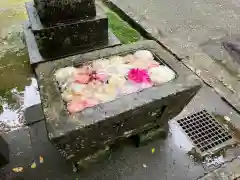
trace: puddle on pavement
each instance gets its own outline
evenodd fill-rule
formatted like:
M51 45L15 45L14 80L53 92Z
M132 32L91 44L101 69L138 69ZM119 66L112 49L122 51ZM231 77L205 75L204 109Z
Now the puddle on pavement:
M29 106L40 102L36 81L33 77L31 69L28 62L28 56L27 52L26 47L22 40L23 36L22 28L22 24L27 18L27 17L24 5L25 0L1 0L0 3L0 67L0 83L1 81L0 90L0 131L10 131L15 129L23 125L24 121L23 113L25 108Z

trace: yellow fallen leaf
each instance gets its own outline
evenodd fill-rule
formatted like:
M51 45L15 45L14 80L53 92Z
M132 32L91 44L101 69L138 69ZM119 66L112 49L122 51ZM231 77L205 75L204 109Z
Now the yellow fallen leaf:
M34 161L31 166L31 168L34 168L32 169L36 168L36 163Z
M43 163L44 161L43 157L41 155L39 158L40 163Z
M151 152L152 150L152 153L155 153L155 148L152 148Z
M15 172L23 172L23 167L15 167L17 168L13 168L12 171Z

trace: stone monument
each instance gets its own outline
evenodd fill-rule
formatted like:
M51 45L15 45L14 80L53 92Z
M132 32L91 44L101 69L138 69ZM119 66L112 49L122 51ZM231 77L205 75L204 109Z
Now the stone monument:
M119 44L119 42L113 39L113 34L109 34L108 25L108 19L101 8L97 5L95 5L95 0L35 0L32 2L27 2L26 7L29 19L29 23L25 27L25 38L28 48L30 59L30 63L33 64L44 61L56 59L63 57L97 49L100 49L109 46Z

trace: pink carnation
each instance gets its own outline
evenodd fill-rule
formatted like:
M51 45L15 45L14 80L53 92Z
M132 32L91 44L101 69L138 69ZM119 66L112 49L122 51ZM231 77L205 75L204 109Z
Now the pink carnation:
M134 82L139 83L147 83L151 82L150 78L147 71L144 69L132 68L134 69L131 69L128 73L128 79Z
M75 99L75 100L69 102L67 106L68 111L71 113L75 113L81 111L86 108L95 106L96 105L100 103L98 101L94 99L90 99L82 100Z

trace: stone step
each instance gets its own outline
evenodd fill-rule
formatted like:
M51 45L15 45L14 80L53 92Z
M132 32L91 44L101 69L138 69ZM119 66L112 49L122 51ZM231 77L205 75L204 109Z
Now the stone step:
M55 55L48 57L50 56L45 57L40 53L36 40L29 24L29 22L26 22L24 25L24 31L25 41L27 46L29 57L30 63L32 66L36 66L37 64L42 62L49 61L57 59L66 57L67 56L73 56L80 53L83 53L95 50L104 48L109 47L115 46L121 44L120 42L110 29L108 29L108 43L106 44L100 44L96 46L82 48L82 47L75 46L77 47L72 47L72 50L65 53L58 52L57 51Z
M79 52L80 49L89 49L100 46L104 46L108 45L108 20L106 16L103 11L99 8L97 8L97 16L91 19L84 20L80 20L73 22L67 23L63 23L51 26L46 26L42 23L36 10L34 6L33 2L27 2L26 7L30 23L30 26L36 40L37 45L41 56L47 59L51 59L56 58L60 56L65 56L74 53Z

